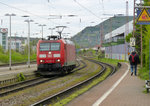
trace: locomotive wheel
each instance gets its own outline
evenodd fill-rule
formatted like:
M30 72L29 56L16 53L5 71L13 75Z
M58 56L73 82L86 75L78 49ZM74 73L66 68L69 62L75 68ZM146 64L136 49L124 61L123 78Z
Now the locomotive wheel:
M62 75L64 75L68 74L68 67L64 67L62 70Z
M71 65L70 67L68 67L67 71L69 74L72 70Z

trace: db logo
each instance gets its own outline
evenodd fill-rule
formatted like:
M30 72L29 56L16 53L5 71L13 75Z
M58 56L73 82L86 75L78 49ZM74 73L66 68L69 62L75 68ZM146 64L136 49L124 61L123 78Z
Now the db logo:
M0 31L3 33L7 33L8 31L8 29L6 28L1 28Z

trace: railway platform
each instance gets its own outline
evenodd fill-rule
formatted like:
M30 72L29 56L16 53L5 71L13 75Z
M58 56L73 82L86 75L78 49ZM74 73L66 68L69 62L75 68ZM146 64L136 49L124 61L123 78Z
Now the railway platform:
M144 94L145 88L144 89L145 84L145 81L140 79L136 76L131 76L131 73L129 67L130 67L129 64L125 63L121 63L122 65L120 69L114 74L101 83L91 89L85 93L76 98L66 105L69 106L150 106L150 93L146 94L145 92Z
M34 74L34 73L37 69L37 65L35 64L31 64L29 69L27 66L27 65L12 66L11 70L9 70L9 67L0 67L0 81L2 81L12 79L16 77L18 73L23 73L23 75L30 75Z

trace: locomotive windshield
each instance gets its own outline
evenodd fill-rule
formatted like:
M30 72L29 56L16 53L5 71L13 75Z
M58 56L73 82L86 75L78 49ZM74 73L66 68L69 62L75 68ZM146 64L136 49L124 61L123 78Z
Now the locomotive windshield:
M59 51L60 49L60 43L40 43L40 51Z
M60 49L60 43L51 43L51 51L59 51Z
M40 51L50 51L50 43L40 43Z

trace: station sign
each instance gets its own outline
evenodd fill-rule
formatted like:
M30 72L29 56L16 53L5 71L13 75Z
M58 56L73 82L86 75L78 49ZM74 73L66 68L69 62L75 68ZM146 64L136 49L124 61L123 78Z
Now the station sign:
M8 29L6 28L0 28L0 32L3 33L8 33Z
M137 24L150 24L150 9L143 8L142 10L140 9L137 10Z
M135 37L131 37L133 38L130 38L130 46L133 47L135 46Z

